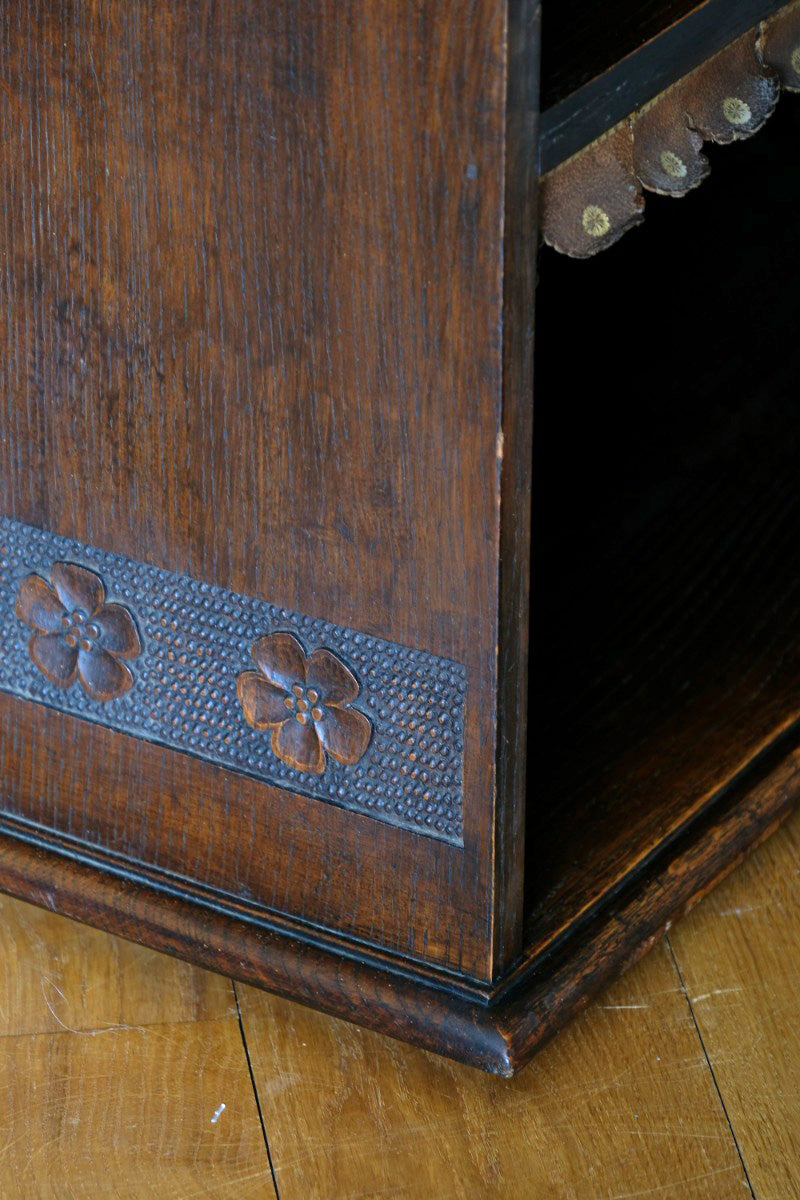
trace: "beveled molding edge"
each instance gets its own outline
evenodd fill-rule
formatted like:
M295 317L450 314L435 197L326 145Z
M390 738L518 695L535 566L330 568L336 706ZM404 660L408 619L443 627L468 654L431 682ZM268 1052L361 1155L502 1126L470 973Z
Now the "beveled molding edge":
M131 560L0 516L0 691L196 757L269 784L459 846L463 845L462 778L466 670L461 664Z
M562 164L545 174L541 181L542 237L545 243L569 257L588 258L613 244L626 232L644 219L645 191L681 198L707 178L710 164L702 152L703 142L724 144L749 137L761 128L775 109L781 90L800 92L800 0L794 1L736 40Z
M784 821L800 801L800 749L787 750L786 735L677 837L664 845L630 881L587 917L579 919L553 949L500 979L492 990L476 985L469 996L469 980L454 979L452 972L409 962L405 972L389 954L383 966L345 938L336 947L292 929L290 920L282 929L200 889L177 880L159 880L159 872L113 861L95 847L70 845L67 838L0 815L0 889L16 897L437 1054L502 1077L511 1077L612 981L653 947L670 927Z

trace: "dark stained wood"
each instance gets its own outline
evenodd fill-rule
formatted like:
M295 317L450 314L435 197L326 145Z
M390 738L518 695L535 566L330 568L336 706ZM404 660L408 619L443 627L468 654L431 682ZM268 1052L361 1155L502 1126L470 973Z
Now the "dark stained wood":
M759 768L766 773L755 772L664 850L637 879L583 925L577 921L566 939L550 956L526 960L508 980L508 1001L497 998L498 1020L513 1048L510 1065L519 1067L557 1031L550 1014L557 1013L559 1023L582 1010L597 990L647 952L676 920L692 908L711 887L731 871L750 850L762 842L791 814L800 800L800 753L796 750L787 756L784 745Z
M525 0L511 10L507 131L510 151L506 165L504 309L504 404L502 434L498 446L502 511L507 515L500 532L499 561L500 626L504 633L498 647L498 704L497 783L500 810L497 826L495 906L493 929L495 970L500 973L522 950L527 779L527 721L530 582L531 478L533 415L532 387L537 244L529 233L539 227L537 156L538 133L539 63L531 48L540 46L540 11L533 0Z
M485 930L479 895L456 908L446 895L437 898L436 877L445 877L457 894L466 869L460 849L441 843L430 843L435 870L429 878L414 853L415 836L342 809L330 808L323 831L315 818L321 801L304 797L295 800L298 845L281 861L279 853L287 802L283 792L198 760L0 694L0 738L4 763L3 792L5 812L21 814L45 828L53 828L139 863L158 863L168 876L181 876L276 912L292 912L298 920L324 929L337 928L360 944L373 943L405 957L458 962L462 939L479 941ZM216 822L223 825L224 836L213 842L207 832ZM352 843L365 848L354 868ZM416 922L415 912L429 911L427 925ZM83 767L87 760L95 764L89 777ZM414 880L414 888L401 885L406 876ZM158 801L149 820L151 795ZM392 878L387 880L387 863L392 865Z
M639 4L626 0L613 0L601 7L588 0L562 0L559 4L548 5L544 15L545 40L542 52L542 110L547 110L586 83L598 76L690 14L705 6L697 0L643 0Z
M543 717L539 745L540 785L547 800L530 814L528 940L540 949L628 875L632 868L730 785L780 734L800 721L796 569L790 551L800 523L796 482L785 477L768 484L762 478L755 492L762 520L752 522L753 490L687 488L689 507L670 517L682 532L670 542L667 528L651 528L656 553L640 550L635 582L623 575L609 597L620 606L613 619L598 606L594 635L616 649L603 673L595 656L583 712L553 687L548 698L564 724L561 730ZM712 556L713 539L743 557L721 586L719 561ZM668 579L672 588L669 606L653 602ZM684 561L688 529L696 540L696 552ZM625 602L625 581L630 586L630 603ZM693 593L701 600L701 609L691 603Z
M465 664L468 672L464 777L465 848L444 846L245 780L4 700L4 806L46 824L310 920L486 980L519 945L521 874L496 863L496 753L499 542L520 548L519 578L526 578L526 529L511 512L506 531L502 496L526 494L525 414L530 406L530 266L536 234L532 221L507 236L529 261L521 283L505 290L500 265L504 229L508 51L502 7L479 0L465 13L451 5L319 2L103 0L95 4L14 1L0 12L0 93L3 278L0 437L0 513L49 531ZM533 192L533 133L525 116L515 134L527 140L508 179L515 199ZM514 5L515 73L529 70L534 48L529 10ZM498 440L504 424L519 442L513 480L498 484ZM525 635L525 588L519 587L505 619L513 641ZM514 826L524 799L518 785L502 816ZM503 313L519 331L507 349ZM523 104L536 98L524 85L513 93Z

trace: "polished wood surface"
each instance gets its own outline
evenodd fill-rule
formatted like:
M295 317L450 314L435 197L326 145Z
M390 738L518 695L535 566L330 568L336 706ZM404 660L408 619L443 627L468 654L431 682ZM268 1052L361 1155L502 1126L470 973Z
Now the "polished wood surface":
M800 813L513 1081L493 1080L452 1063L182 964L21 903L3 899L0 924L0 1078L6 1100L0 1120L0 1180L4 1200L45 1200L54 1195L91 1200L145 1200L156 1193L177 1199L280 1196L281 1200L357 1200L362 1197L440 1197L444 1200L606 1200L662 1194L709 1200L790 1200L800 1194L800 1145L796 1137L800 1068ZM269 1150L262 1133L249 1071L254 1079Z

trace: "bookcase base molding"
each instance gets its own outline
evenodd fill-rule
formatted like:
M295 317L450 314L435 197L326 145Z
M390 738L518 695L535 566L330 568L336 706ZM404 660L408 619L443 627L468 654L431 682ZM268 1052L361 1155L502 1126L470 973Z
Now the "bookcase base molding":
M730 787L679 835L656 851L611 895L589 912L576 912L557 941L544 952L526 955L491 988L480 989L470 982L387 958L333 938L326 942L291 923L143 867L139 868L22 821L0 819L0 888L14 896L245 982L490 1073L510 1078L614 978L654 946L666 931L789 815L800 799L800 747L787 752L786 739Z

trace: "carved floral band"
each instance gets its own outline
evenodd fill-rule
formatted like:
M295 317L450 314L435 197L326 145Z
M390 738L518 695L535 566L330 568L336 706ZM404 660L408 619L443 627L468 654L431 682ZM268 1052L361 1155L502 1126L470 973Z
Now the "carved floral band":
M457 844L462 842L462 769L465 672L461 665L207 585L0 518L0 626L4 634L0 662L0 689L134 736L157 741L288 790L298 792Z

